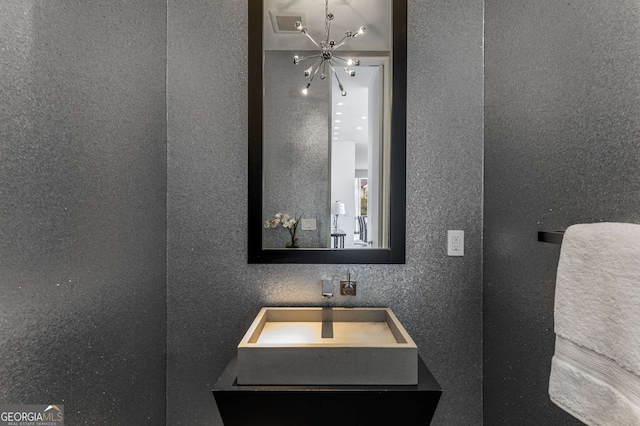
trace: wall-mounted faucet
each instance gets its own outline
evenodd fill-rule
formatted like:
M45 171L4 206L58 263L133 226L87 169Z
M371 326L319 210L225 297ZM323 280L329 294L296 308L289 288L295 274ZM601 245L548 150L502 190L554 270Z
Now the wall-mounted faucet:
M347 296L356 296L356 282L351 280L350 275L350 271L347 274L347 280L340 280L340 295ZM334 296L334 284L337 282L333 280L322 280L322 297L330 298Z
M334 287L333 280L322 280L322 294L323 296L328 298L333 297L333 291Z
M324 306L322 309L322 325L321 338L333 338L333 315L332 308L328 306ZM332 280L322 280L322 296L328 298L333 297L334 281Z

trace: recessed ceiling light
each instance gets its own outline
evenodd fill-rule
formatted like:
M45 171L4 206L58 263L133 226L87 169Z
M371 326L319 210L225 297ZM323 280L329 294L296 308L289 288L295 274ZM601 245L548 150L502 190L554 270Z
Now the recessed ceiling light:
M336 123L340 123L342 121L338 120L335 120Z
M340 128L338 127L334 127L334 129L338 130Z
M342 112L336 112L336 115L342 115Z
M367 119L367 117L365 116L360 117L363 119Z
M334 140L337 140L338 138L339 137L334 137Z
M338 132L334 132L334 135L338 135L339 133Z
M336 104L339 106L342 106L343 104L344 103L340 102Z
M359 126L359 127L356 128L359 130L361 130L363 128Z

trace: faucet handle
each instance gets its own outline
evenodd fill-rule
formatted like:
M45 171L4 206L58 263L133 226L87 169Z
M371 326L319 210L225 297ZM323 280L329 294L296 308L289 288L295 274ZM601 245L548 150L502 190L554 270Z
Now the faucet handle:
M333 297L333 288L334 290L333 280L322 280L322 294L323 296L328 298Z
M345 281L340 281L340 294L342 295L351 296L355 296L356 294L356 282L350 280L350 275L349 278Z

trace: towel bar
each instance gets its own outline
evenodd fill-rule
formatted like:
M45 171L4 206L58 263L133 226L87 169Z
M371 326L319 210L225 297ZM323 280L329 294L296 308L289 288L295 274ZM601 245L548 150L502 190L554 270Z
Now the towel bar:
M538 241L543 242L561 245L563 237L565 231L538 231Z

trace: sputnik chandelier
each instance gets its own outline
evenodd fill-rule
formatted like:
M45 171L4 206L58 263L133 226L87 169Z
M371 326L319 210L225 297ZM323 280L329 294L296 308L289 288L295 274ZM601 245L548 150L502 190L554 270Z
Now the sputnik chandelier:
M334 15L328 11L328 0L325 0L325 39L317 43L308 33L307 27L303 26L300 21L296 21L296 28L302 34L308 37L322 51L318 54L312 55L307 57L295 55L293 59L294 64L297 65L304 61L309 59L318 58L315 63L308 68L304 70L304 76L309 80L302 92L305 96L313 80L320 70L320 79L325 80L327 76L327 66L334 75L338 83L342 97L347 95L335 69L342 67L348 76L353 77L357 74L350 66L360 66L360 60L345 59L335 55L335 51L350 40L362 34L366 31L366 27L362 26L356 32L346 31L344 37L336 43L335 41L330 39L330 28Z

